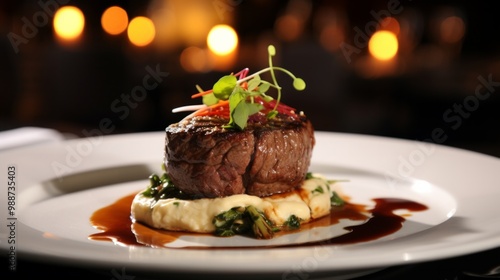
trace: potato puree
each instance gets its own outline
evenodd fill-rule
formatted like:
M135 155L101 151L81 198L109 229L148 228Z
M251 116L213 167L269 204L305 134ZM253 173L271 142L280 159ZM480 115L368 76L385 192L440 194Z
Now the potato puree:
M176 231L183 231L199 233L211 233L216 231L212 221L215 216L234 207L244 207L252 205L265 214L267 218L277 226L283 225L292 214L298 217L303 224L312 220L329 214L331 206L330 198L333 191L325 178L315 174L313 178L306 180L300 188L295 191L285 194L279 194L263 198L244 194L235 195L219 198L206 198L191 200L184 200L175 198L161 199L154 204L154 199L142 195L142 191L135 196L131 208L131 214L133 219L154 228Z

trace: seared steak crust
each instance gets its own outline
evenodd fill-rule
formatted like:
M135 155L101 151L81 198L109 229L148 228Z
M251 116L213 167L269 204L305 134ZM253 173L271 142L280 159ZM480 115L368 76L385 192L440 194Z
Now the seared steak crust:
M175 186L185 193L197 197L204 197L213 198L245 193L262 197L278 193L287 192L299 186L304 180L309 167L315 141L313 128L310 122L302 115L295 118L280 114L272 120L266 122L264 126L258 122L250 122L245 130L239 131L222 128L228 120L216 117L193 117L171 125L166 128L165 168Z

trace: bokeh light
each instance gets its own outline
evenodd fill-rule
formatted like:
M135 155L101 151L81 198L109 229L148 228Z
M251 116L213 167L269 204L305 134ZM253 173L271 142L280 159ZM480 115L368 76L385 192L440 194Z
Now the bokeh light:
M210 60L206 50L196 47L192 46L187 48L183 50L180 56L180 63L183 69L189 72L207 72L210 68Z
M345 35L343 30L339 25L335 23L331 23L324 26L321 30L319 37L319 41L322 46L327 50L333 52L338 51L342 43L345 39Z
M382 31L378 31L373 34L369 41L369 46L368 44L370 54L377 59L382 60L389 60L393 58L397 54L398 48L398 40L395 34L389 31L384 30Z
M390 31L395 34L398 35L400 32L400 24L398 20L396 18L392 17L386 17L381 20L379 25L381 30L385 30Z
M122 8L118 6L111 6L105 10L101 17L101 25L105 32L112 35L117 35L123 32L127 29L128 23L128 16L126 11Z
M131 43L137 46L141 47L149 45L153 41L155 37L156 32L154 24L150 18L139 16L132 19L129 24L127 31L128 37Z
M455 16L451 16L446 18L441 22L440 27L441 40L446 43L452 44L457 43L461 41L465 34L465 24L462 18Z
M300 17L296 15L292 14L287 14L280 17L276 20L275 26L275 30L277 34L282 40L287 41L293 41L298 39L302 35L303 31L303 23Z
M214 53L218 55L224 56L234 52L238 45L238 36L235 30L231 26L222 24L221 25L217 25L212 28L209 33L207 37L207 43L210 50Z
M85 20L84 15L82 11L76 7L72 6L64 6L57 10L54 16L53 23L53 27L55 32L58 37L62 39L71 41L77 39L83 32L85 24Z

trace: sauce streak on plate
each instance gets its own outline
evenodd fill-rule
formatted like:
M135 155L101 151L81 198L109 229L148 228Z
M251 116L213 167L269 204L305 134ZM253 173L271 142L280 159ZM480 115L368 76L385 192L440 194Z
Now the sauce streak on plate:
M349 233L322 241L290 245L285 246L306 246L332 244L338 245L365 242L378 239L398 231L406 220L403 216L395 214L395 210L405 209L411 211L422 211L429 208L425 205L405 199L391 198L376 198L374 207L346 202L343 206L339 207L332 206L331 214L302 225L300 229L293 231L280 231L277 235L307 230L317 227L324 227L337 224L342 219L347 219L363 222L359 225L349 226L345 228ZM130 209L135 193L124 197L109 205L94 212L90 219L91 224L97 229L103 231L89 236L90 240L99 240L110 241L125 246L137 246L164 247L164 244L172 242L184 235L213 236L208 234L177 232L155 229L133 221L130 215Z

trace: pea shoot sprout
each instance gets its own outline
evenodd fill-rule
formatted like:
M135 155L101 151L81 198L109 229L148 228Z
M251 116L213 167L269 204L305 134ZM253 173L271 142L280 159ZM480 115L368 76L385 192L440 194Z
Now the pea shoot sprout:
M305 90L306 84L302 78L297 77L291 72L281 67L274 66L272 59L276 54L276 48L272 45L268 45L268 54L269 66L248 76L249 70L250 69L246 68L234 74L223 76L214 84L212 89L204 91L201 87L196 86L198 92L190 97L195 98L202 97L203 104L180 107L173 110L174 113L185 111L196 111L189 116L212 116L214 115L229 118L229 123L223 127L242 130L246 127L249 117L259 112L265 112L267 119L272 119L281 112L289 114L293 109L280 103L282 87L278 84L275 72L280 71L290 76L293 80L292 86L298 91ZM270 88L274 88L277 92L276 100L267 93ZM269 72L271 77L272 82L262 79L260 75Z

